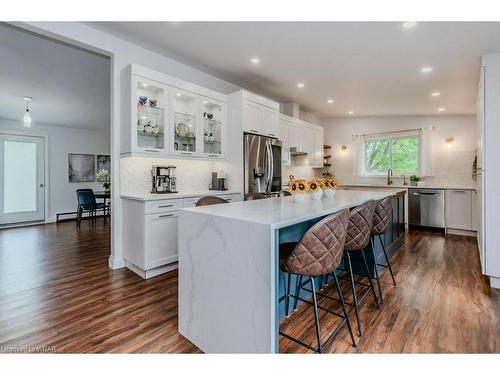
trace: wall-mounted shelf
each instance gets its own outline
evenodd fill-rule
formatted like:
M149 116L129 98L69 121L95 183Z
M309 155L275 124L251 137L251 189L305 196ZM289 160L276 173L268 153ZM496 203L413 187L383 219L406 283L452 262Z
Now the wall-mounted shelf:
M329 145L323 145L323 167L331 167L332 165L330 161L331 157L333 156L329 154L329 153L332 147Z

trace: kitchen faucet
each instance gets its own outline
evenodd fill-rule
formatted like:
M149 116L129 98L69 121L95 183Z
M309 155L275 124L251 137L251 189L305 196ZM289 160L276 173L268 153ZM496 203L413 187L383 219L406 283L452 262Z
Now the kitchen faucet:
M393 172L391 168L389 168L387 172L387 185L391 185L393 183L392 179L393 175Z

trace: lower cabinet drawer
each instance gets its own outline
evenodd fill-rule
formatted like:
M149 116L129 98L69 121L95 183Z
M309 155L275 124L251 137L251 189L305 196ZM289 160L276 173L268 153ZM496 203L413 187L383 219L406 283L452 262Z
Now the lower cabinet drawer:
M145 245L146 251L145 262L146 270L157 267L177 261L178 257L178 211L172 212L165 212L154 214L145 215Z
M183 207L183 199L166 199L164 200L147 201L145 204L145 214L150 214L171 211L175 211Z

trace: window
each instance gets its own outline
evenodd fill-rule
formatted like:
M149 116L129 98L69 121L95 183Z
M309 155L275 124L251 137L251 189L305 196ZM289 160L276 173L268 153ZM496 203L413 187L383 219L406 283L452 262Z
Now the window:
M417 134L408 135L376 138L372 137L365 139L364 146L364 169L366 175L385 175L390 167L394 174L419 174L420 136Z

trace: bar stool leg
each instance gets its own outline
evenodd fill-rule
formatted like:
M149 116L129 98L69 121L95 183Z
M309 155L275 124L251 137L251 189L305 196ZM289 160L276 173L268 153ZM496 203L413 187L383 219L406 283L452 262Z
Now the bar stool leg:
M291 275L292 274L288 273L287 282L287 288L285 302L285 310L286 316L289 316L289 303L290 297L291 279Z
M349 319L345 305L345 304L342 292L335 272L333 272L333 274L337 290L343 311L344 317L345 317L349 332L352 340L353 346L354 347L356 347L356 344Z
M383 242L382 237L383 236L379 235L379 239L382 246L383 251L385 259L391 275L393 281L393 285L396 286L396 282L395 279L389 259L386 252L385 246Z
M377 296L376 295L371 278L367 261L364 253L364 248L361 252L363 259L365 267L365 269L370 286L371 291L372 291L377 308L381 308L380 307Z
M381 302L382 303L383 302L383 298L378 271L377 260L374 248L374 244L373 237L370 238L371 243L372 253L374 260L374 265L375 275L376 279Z
M323 352L322 344L320 327L317 302L315 286L314 282L314 278L311 276L309 277L310 281L313 299L313 303L315 319L316 331L318 347L319 354Z
M354 305L357 322L358 328L358 336L362 336L361 324L361 320L359 315L359 311L357 299L353 273L351 260L349 252L346 252L347 259L348 263L349 272L349 276L351 284L351 288L353 297L353 303Z
M294 301L293 310L296 310L297 309L298 299L300 292L301 284L302 286L303 277L301 274L298 278L297 285L296 283L295 296Z

